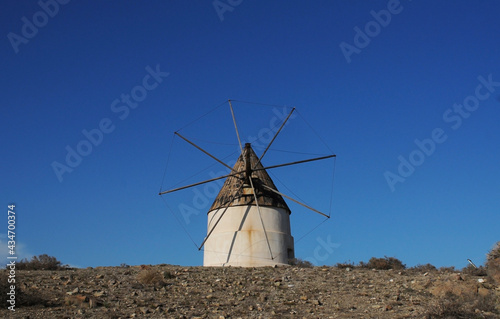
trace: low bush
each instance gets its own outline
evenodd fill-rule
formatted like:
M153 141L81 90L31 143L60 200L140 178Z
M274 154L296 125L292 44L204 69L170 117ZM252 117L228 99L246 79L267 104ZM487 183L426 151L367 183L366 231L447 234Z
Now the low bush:
M360 262L360 266L363 267L371 269L384 270L394 269L395 270L401 270L406 268L406 265L404 264L398 259L394 257L389 257L385 256L384 258L379 258L373 257L365 264Z
M497 242L491 251L487 254L486 269L488 276L494 280L499 286L500 284L500 242Z
M457 272L457 271L454 266L451 266L447 267L449 266L444 266L439 268L439 271L445 273L453 273Z
M311 268L315 266L310 262L306 260L304 260L300 258L293 258L288 260L289 265L294 266L301 268Z
M487 273L486 269L482 266L478 267L474 267L474 266L469 264L468 266L464 267L461 271L461 273L473 276L486 276L487 274Z
M437 271L437 268L433 265L429 263L428 263L424 265L420 265L420 264L410 268L408 269L410 270L421 273L423 273Z
M46 253L41 255L32 257L31 260L24 259L17 263L16 264L16 269L21 270L64 270L70 268L66 265L62 265L60 261L56 258L52 256L48 256Z
M338 263L333 266L340 269L350 268L353 269L356 267L357 267L354 263L350 262L345 262L343 263Z
M50 306L50 302L35 294L29 291L16 287L15 290L15 307L33 306L36 305ZM7 300L11 291L10 287L12 284L8 282L8 277L6 273L2 273L0 276L0 295L5 296L5 299L0 302L5 310L11 305Z
M428 310L425 317L427 319L440 319L455 318L459 319L480 318L497 318L496 301L497 303L495 296L491 295L483 296L479 295L479 296L471 294L458 296L451 293L449 293L444 297L439 299L432 304ZM479 315L481 312L489 313L495 317Z

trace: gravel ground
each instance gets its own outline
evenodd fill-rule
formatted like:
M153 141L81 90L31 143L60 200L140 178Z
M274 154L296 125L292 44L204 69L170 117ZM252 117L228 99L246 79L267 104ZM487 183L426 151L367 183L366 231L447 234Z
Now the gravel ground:
M500 318L499 311L500 290L489 277L472 276L453 272L404 270L376 270L356 268L316 267L311 268L289 267L235 268L185 267L168 265L142 266L128 267L103 267L54 271L16 271L16 311L10 311L6 302L0 311L1 318L390 318ZM1 271L4 296L8 291L6 270Z

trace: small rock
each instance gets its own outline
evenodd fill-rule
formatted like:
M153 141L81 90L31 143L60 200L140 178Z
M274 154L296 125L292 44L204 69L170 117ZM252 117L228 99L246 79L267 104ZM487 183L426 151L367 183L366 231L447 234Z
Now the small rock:
M300 297L300 301L301 300L305 301L308 300L308 297L304 295Z
M458 281L462 281L464 280L462 276L460 275L462 274L455 274L451 277L454 279Z
M95 299L91 298L89 300L89 308L93 308L97 307L97 304Z
M488 289L481 287L479 288L478 289L478 295L485 297L489 295L490 293Z

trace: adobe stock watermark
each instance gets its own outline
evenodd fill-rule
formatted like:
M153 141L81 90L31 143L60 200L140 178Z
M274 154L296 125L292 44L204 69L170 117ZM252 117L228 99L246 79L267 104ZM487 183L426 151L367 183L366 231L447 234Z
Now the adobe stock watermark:
M304 259L308 261L315 265L319 265L320 262L325 262L333 253L335 249L341 246L339 243L335 243L331 241L331 237L332 236L328 235L325 240L319 236L316 238L317 246L314 248L312 257L307 257Z
M205 184L202 191L195 187L190 190L194 193L190 204L182 203L178 205L178 208L187 226L191 223L190 217L199 215L202 211L206 213L213 200L224 184L224 180L223 179ZM286 119L288 115L286 106L280 110L277 108L273 108L274 116L270 119L268 127L260 129L256 136L249 136L246 140L242 140L242 144L247 142L252 144L254 147L265 148L272 139L278 130L281 123ZM231 173L229 169L225 169L217 172L211 171L209 174L209 178L214 178ZM237 159L234 159L225 164L231 167L235 165ZM293 113L284 127L288 125L292 119L296 118L297 114ZM240 152L239 145L238 147L238 152Z
M404 9L399 0L389 0L386 7L388 9L383 9L377 12L373 10L369 12L374 19L367 22L364 27L363 30L357 26L354 27L355 34L353 40L353 45L346 42L341 42L339 46L348 64L351 63L351 56L354 54L358 54L371 43L371 40L379 35L383 28L386 28L391 22L393 16L401 13Z
M239 6L244 1L242 0L213 0L212 4L218 16L220 21L223 22L224 20L224 14L227 12L233 12L235 8Z
M105 134L109 134L115 130L116 126L110 118L106 117L100 120L97 127L89 130L83 128L82 132L83 138L73 147L69 145L66 146L66 154L65 159L62 163L58 161L53 161L51 166L59 182L63 182L63 175L71 172L82 163L84 157L89 156L95 147L99 146L103 142ZM157 88L170 73L160 71L160 66L158 63L154 69L148 66L145 69L147 73L142 79L141 84L135 86L130 90L128 94L121 94L120 97L113 100L110 105L110 110L117 115L120 120L125 120L129 115L131 110L136 108L148 97L148 92Z
M436 128L432 130L430 138L426 138L422 140L416 139L414 141L416 148L408 154L408 158L400 155L398 157L399 164L395 173L388 171L384 171L384 177L391 191L394 192L397 183L402 183L414 173L417 167L421 166L425 162L426 158L432 155L436 150L438 144L442 144L447 140L448 136L443 128ZM486 78L482 76L477 77L479 83L475 88L474 93L464 98L461 104L455 103L452 107L445 110L442 116L443 121L450 124L451 130L458 130L462 125L463 121L471 116L473 112L477 110L480 105L480 101L484 101L489 98L496 88L500 87L500 82L493 81L491 73Z
M20 35L13 32L8 32L7 36L13 49L16 54L19 52L19 46L22 44L26 44L38 34L39 30L47 25L50 19L55 17L59 13L60 9L60 5L64 5L70 2L70 0L39 0L38 4L41 9L33 14L32 18L28 19L25 15L20 19L23 23L21 30Z

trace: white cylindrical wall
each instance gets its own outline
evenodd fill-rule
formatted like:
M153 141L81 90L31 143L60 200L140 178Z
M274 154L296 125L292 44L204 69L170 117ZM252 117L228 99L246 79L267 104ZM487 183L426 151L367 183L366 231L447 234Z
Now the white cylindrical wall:
M294 257L293 237L291 235L289 214L287 210L280 208L260 206L261 220L258 208L252 205L240 206L229 207L220 220L204 245L204 266L239 266L248 267L282 265L288 264L288 259ZM218 209L208 212L208 231L210 231L225 209ZM270 248L273 254L271 259ZM264 232L263 224L266 231Z

